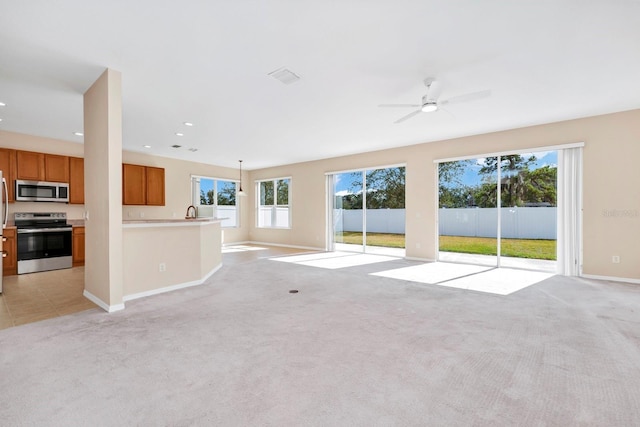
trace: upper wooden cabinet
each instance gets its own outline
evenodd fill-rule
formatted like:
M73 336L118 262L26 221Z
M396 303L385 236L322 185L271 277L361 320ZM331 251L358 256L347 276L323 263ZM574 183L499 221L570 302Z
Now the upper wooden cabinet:
M165 172L164 168L150 167L146 167L146 204L148 205L165 206Z
M45 161L45 181L69 183L70 174L69 173L69 160L68 156L46 154L44 155Z
M17 165L16 178L21 180L44 181L45 177L44 168L45 168L44 159L44 154L42 153L23 151L16 151L16 157Z
M3 174L3 178L6 180L7 186L7 198L10 203L15 201L14 193L15 189L15 183L16 159L16 152L12 149L0 148L0 170Z
M69 162L67 156L25 151L18 150L16 153L16 179L36 181L69 182Z
M69 204L84 204L84 158L69 157Z
M123 205L150 205L165 206L165 182L164 178L165 172L163 168L129 164L123 164Z

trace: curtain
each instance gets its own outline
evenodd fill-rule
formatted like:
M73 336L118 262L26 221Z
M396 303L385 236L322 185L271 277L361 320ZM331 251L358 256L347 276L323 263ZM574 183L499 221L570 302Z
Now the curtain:
M558 161L558 205L557 240L558 274L569 276L577 276L581 275L582 260L581 256L582 220L582 147L559 150Z

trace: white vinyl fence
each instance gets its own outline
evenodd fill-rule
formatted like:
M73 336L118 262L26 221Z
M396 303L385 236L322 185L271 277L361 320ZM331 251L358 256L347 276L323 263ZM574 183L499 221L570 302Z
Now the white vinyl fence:
M557 239L556 225L557 207L520 207L518 208L502 208L501 223L502 238L543 239ZM453 209L439 209L439 235L481 237L497 237L497 208L455 208ZM405 234L405 209L368 209L367 214L367 231L371 232ZM362 210L354 210L334 209L334 219L337 230L362 232Z
M405 233L405 209L366 209L367 217L366 219L368 232L403 234ZM337 230L362 232L363 220L363 209L354 210L334 209L334 221Z

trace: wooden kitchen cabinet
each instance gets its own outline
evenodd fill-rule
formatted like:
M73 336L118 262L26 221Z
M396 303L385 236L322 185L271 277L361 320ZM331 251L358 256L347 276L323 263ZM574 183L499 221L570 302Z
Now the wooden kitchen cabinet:
M151 167L146 167L146 205L165 206L165 171L163 168Z
M45 167L44 162L44 154L42 153L23 151L16 151L16 165L17 163L16 179L35 181L44 181L45 177L44 171Z
M165 206L165 172L163 168L129 164L123 164L123 205L148 205Z
M16 155L16 151L12 149L0 148L0 169L3 173L3 177L6 181L8 194L7 195L8 202L11 203L15 201L15 195L14 197L15 187Z
M72 233L72 261L74 267L79 266L83 266L85 263L85 226L74 226Z
M2 245L3 267L3 275L5 276L17 274L17 252L16 227L8 227L3 230Z
M123 164L123 205L146 205L146 167L144 166L128 164Z
M69 165L68 156L41 153L17 150L16 153L16 179L24 180L37 181L63 182L68 184L69 180Z
M48 154L44 154L45 162L45 168L44 172L45 176L45 181L69 183L69 157L67 156Z
M69 157L69 204L84 204L84 158Z

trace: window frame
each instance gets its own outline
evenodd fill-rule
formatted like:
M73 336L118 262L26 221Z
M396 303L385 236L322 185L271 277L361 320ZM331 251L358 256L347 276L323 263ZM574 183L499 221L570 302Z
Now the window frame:
M255 222L256 228L265 229L291 229L293 225L292 216L292 184L293 180L291 176L285 176L273 178L255 180L256 196L256 220ZM271 207L271 224L277 223L277 208L281 208L286 207L288 210L288 222L287 226L266 225L260 225L260 209L263 207ZM261 205L261 183L270 181L273 185L273 199L274 205ZM288 180L287 204L278 204L278 182Z
M213 206L213 213L214 217L218 217L218 210L219 206L235 206L236 212L235 225L224 225L224 221L221 222L221 228L240 228L241 224L240 203L239 204L240 197L238 193L240 180L235 179L223 178L201 175L197 175L191 174L191 203L197 208L203 206ZM233 183L235 186L235 205L218 205L218 183L220 181ZM213 205L202 205L200 197L200 181L203 179L213 181ZM195 183L198 184L196 189Z

